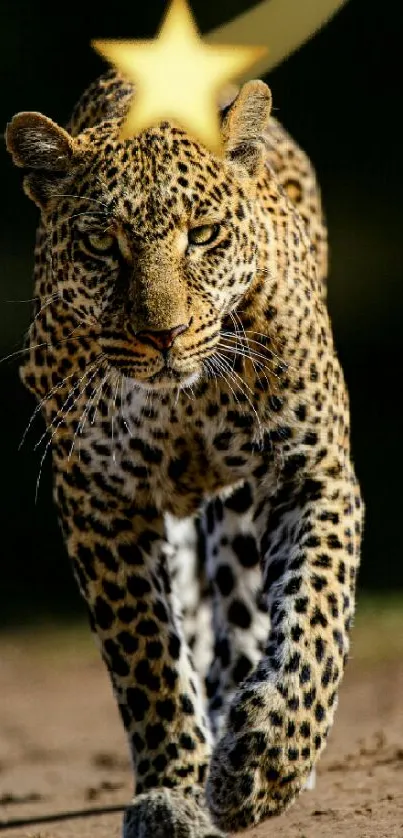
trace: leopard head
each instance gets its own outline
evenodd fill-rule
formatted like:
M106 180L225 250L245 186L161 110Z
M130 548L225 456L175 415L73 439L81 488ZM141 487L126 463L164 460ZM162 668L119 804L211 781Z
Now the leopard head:
M219 341L224 322L249 290L257 273L258 225L256 210L256 188L264 163L264 133L270 114L271 94L264 82L252 81L243 86L223 117L222 127L224 156L215 156L178 127L165 122L126 141L119 140L121 117L106 119L74 137L40 113L19 113L8 124L6 140L15 163L25 170L24 189L41 210L48 250L46 260L47 288L71 308L80 324L94 332L108 363L139 384L154 388L184 386L198 379Z

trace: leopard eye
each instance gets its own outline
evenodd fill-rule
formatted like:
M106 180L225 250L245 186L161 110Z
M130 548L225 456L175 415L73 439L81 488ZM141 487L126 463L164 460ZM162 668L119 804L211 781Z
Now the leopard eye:
M98 254L104 254L111 250L114 246L116 241L114 236L110 234L93 233L91 234L86 234L84 237L84 242L86 246L89 250Z
M194 227L188 231L188 239L190 244L195 245L204 245L212 243L217 237L219 232L220 226L219 224L206 225L208 224Z

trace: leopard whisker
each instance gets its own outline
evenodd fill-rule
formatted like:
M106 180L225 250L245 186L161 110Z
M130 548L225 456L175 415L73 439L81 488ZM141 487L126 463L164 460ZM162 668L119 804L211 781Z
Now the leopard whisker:
M270 366L263 365L261 360L257 360L263 357L260 353L257 353L256 364L260 365L267 370L269 377L273 377L280 381L281 381L281 376ZM300 399L304 404L311 405L313 404L312 400L307 397L306 394L300 394ZM279 358L279 363L282 363L285 368L285 371L289 369L292 371L297 371L297 368L291 365L286 362L282 362ZM273 359L264 359L271 364ZM248 348L251 353L255 353L255 350L251 350L248 346ZM230 340L229 339L232 335L228 337L226 335L226 340ZM229 347L226 347L227 351L229 351ZM267 378L265 374L266 380Z
M98 363L101 356L98 356L92 364L85 371L78 381L70 390L64 402L57 412L50 425L45 428L45 430L35 445L33 450L36 450L41 444L50 430L54 427L56 421L68 403L71 398L87 376L95 367L98 368ZM74 399L67 412L70 412L80 394L80 390L78 394Z
M60 382L53 386L49 392L42 398L35 408L32 414L24 431L20 442L17 450L21 450L24 443L27 435L31 427L34 420L38 413L46 402L50 399L53 394L58 390L71 378L76 375L77 370L75 370L67 376Z
M239 356L251 361L256 375L264 375L267 382L268 386L270 386L269 380L264 372L260 372L256 369L256 365L261 368L259 370L270 369L259 360L254 360L252 356L248 352L225 343L222 341L217 345L228 353L233 355L234 357Z
M131 438L133 436L129 427L126 415L125 414L124 409L127 405L127 399L126 378L124 374L121 375L120 398L120 414L121 422L123 426Z
M231 314L231 318L235 325L235 330L237 334L237 335L240 339L242 337L237 330L236 325L238 321L238 323L243 334L243 336L246 340L246 335L244 327L241 319L237 311L235 310L236 311L229 313Z
M49 348L53 345L47 342L43 342L34 346L28 346L18 350L0 359L0 364L17 356L38 348L47 347Z
M118 388L121 374L117 371L116 375L117 375L115 392L113 401L112 406L111 427L112 447L112 458L114 463L116 463L116 455L114 447L114 434L115 418L117 406L117 402Z
M95 424L97 414L103 389L108 380L113 372L107 370L104 376L102 381L97 389L98 394L98 398L97 403L94 409L94 413L90 422L92 426Z
M242 336L238 335L239 340L247 341L248 345L252 343L259 346L267 352L269 352L277 359L278 363L284 366L285 370L293 370L297 373L297 367L289 362L281 358L273 349L271 344L275 343L275 339L271 336L263 335L263 333L255 332L252 330L246 330L261 336L265 338L270 342L270 345L266 345L261 342L248 337L243 338Z
M75 198L79 200L86 200L90 202L94 202L103 206L110 212L110 209L106 203L98 199L96 199L86 196L81 196L76 194L68 193L55 193L55 197L66 197Z
M125 412L123 409L123 402L122 405L122 416L125 427L129 434L131 438L133 438L133 434L129 418L126 411L128 394L127 390L127 386L130 379L123 375L125 393L124 402ZM123 386L122 391L123 393Z
M49 342L43 342L33 345L28 345L0 359L0 364L17 356L40 348L46 347L52 349L56 348L71 340L79 340L83 337L87 336L89 334L85 330L85 325L83 321L77 325L72 330L66 337L51 343ZM74 334L79 328L83 328L83 334L75 335Z
M218 354L211 359L213 364L215 364L222 377L223 377L231 391L237 404L241 404L235 391L230 382L230 380L243 392L238 383L233 376L233 372L232 368L228 369L228 367L223 364L223 360L222 356Z
M245 397L253 411L256 417L261 439L260 441L263 442L263 430L260 418L250 398L243 388L246 387L250 392L254 396L253 391L240 375L236 372L232 372L231 376L234 381L234 376L238 381L238 386L241 392ZM222 355L218 353L221 361L224 365L228 363L227 359L225 359Z
M97 366L90 380L86 382L83 387L73 399L72 403L63 414L63 409L73 394L75 388L70 392L68 397L56 415L51 424L46 430L44 435L42 435L41 440L36 444L35 449L36 449L48 431L53 427L55 427L45 447L40 463L38 477L36 482L35 497L35 503L37 502L40 482L43 466L47 453L52 443L52 441L60 426L68 414L73 408L84 391L88 383L90 383L98 372L100 366ZM54 425L55 419L59 416L62 411L62 415L56 425ZM79 385L87 375L90 370L88 370L80 380Z
M237 348L237 350L242 350L247 353L250 358L262 359L266 361L266 362L270 362L272 359L254 349L250 347L249 343L242 343L239 345L238 341L235 337L235 344L233 343L231 344ZM222 332L222 336L229 342L234 341L234 335L230 332ZM238 336L239 340L243 340L239 334Z
M215 355L209 359L213 367L213 369L217 369L218 373L223 377L232 393L237 404L239 404L239 400L237 396L235 391L232 386L229 379L234 380L231 374L231 370L228 370L222 363L221 356Z
M4 303L9 304L29 303L33 303L38 301L40 299L38 296L34 296L36 297L26 299L18 300L3 300Z
M83 410L81 418L78 424L74 434L71 448L68 457L69 461L71 457L74 449L76 439L82 434L85 423L91 406L94 401L98 391L96 387L93 392L89 397L86 405ZM85 386L81 392L83 393L93 379L94 375L88 382L86 382ZM95 374L101 369L102 363L95 372ZM79 458L80 456L80 446L79 448Z
M254 367L256 373L257 373L255 363L267 370L270 376L280 380L279 374L275 371L275 367L270 365L273 363L271 358L269 358L261 353L259 353L255 350L251 349L249 345L242 344L240 348L232 343L231 344L232 336L227 333L223 333L223 337L228 344L226 348L237 352L245 357L250 359Z
M253 390L247 383L236 371L232 370L234 376L239 379L242 383L242 384L250 393L253 397L254 393ZM224 359L224 357L219 353L217 353L221 360L226 360L227 364L228 363L228 359Z
M105 210L94 210L90 209L90 210L85 211L71 215L67 220L71 221L72 220L79 217L86 216L101 215L105 216L110 214Z
M208 376L209 377L214 378L217 384L217 377L215 373L214 367L210 364L211 359L209 358L205 358L203 359L202 360L202 366L207 370Z
M263 443L263 430L259 416L247 393L243 389L242 384L236 380L235 375L243 383L245 383L237 373L233 373L224 363L225 359L220 355L214 357L214 361L221 365L221 369L225 369L228 375L223 374L225 379L234 396L236 402L239 404L239 401L233 388L230 383L229 379L233 380L234 386L238 386L239 390L244 396L250 405L256 417L259 430L258 439L261 446Z
M182 390L189 399L193 401L195 400L195 394L193 388L194 387L190 384L185 387L182 387ZM190 393L187 393L189 389Z
M239 327L236 320L234 315L233 312L229 312L229 316L230 316L234 326L234 334L237 345L238 343L239 331ZM221 334L223 334L223 332L221 329Z
M39 318L44 310L48 308L55 302L60 298L60 293L61 292L57 291L45 300L42 304L31 323L30 323L26 333L26 337L28 337L31 329Z

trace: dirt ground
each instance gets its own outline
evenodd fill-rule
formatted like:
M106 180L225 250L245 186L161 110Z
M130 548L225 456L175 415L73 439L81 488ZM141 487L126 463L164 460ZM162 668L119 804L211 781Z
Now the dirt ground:
M3 838L118 838L121 833L121 813L74 817L61 821L35 823L34 819L45 815L123 805L130 800L131 782L124 738L107 678L88 632L80 627L62 629L53 627L40 630L11 631L0 636L0 831ZM354 634L353 651L342 690L337 718L327 751L320 763L315 791L304 793L288 813L244 834L246 838L345 838L403 838L403 608L373 605L362 609ZM10 826L6 823L30 819L32 823Z

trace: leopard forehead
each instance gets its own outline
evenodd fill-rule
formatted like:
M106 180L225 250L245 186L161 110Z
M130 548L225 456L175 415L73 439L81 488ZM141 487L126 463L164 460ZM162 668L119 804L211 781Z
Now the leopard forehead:
M127 141L120 141L115 126L110 122L82 132L78 140L78 147L86 151L82 156L82 163L74 178L78 185L78 194L87 199L101 202L122 219L137 225L144 236L149 229L155 235L161 236L184 220L194 223L206 221L210 223L226 219L239 227L244 219L252 214L253 204L249 183L242 179L232 164L211 154L179 128L166 122ZM63 206L57 212L62 214Z

